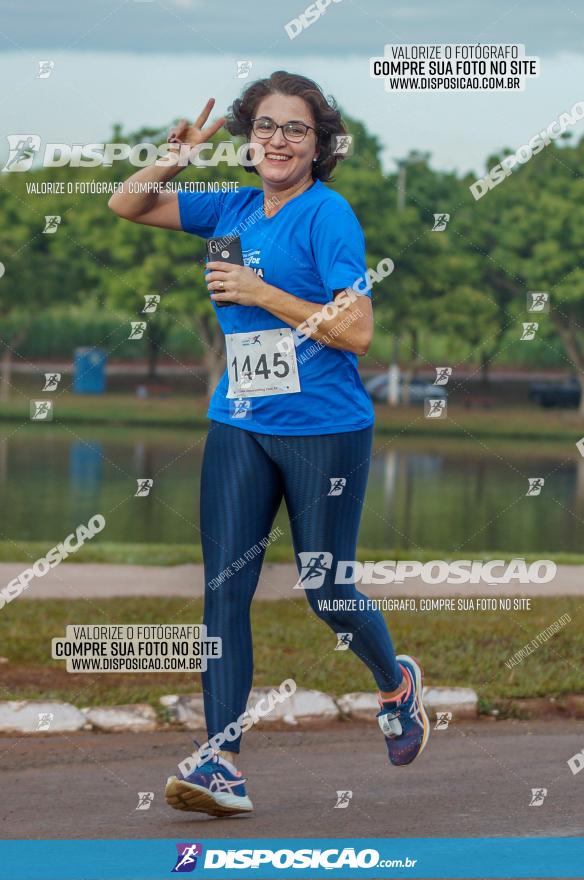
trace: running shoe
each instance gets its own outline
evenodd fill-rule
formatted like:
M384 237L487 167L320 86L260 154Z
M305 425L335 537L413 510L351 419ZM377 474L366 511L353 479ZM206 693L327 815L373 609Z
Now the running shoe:
M378 695L380 710L377 715L379 725L385 736L389 759L392 764L398 766L410 764L423 750L428 740L430 729L429 720L424 708L422 699L423 679L423 672L418 662L408 655L397 655L397 660L408 683L407 690L397 700L385 701Z
M246 791L245 784L247 780L232 763L215 753L212 757L200 761L187 777L179 771L179 776L169 776L165 790L165 798L168 805L175 809L185 811L200 812L219 817L253 811L253 805Z

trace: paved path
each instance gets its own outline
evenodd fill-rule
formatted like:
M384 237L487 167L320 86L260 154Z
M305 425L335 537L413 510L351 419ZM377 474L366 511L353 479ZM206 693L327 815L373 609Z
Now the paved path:
M190 733L112 734L84 733L36 738L0 738L0 766L4 796L0 801L0 837L4 839L51 838L195 838L201 835L217 837L395 837L584 836L582 805L584 774L574 776L565 762L584 746L584 721L506 722L480 721L432 732L426 752L409 768L393 768L386 759L384 742L376 725L336 723L324 731L276 732L254 729L245 736L240 766L249 779L249 792L256 810L252 815L221 819L172 811L162 800L165 779L191 750ZM139 791L154 791L154 801L148 811L136 811ZM543 806L530 808L531 788L548 788ZM347 809L335 808L337 790L351 790L354 794Z
M91 598L121 596L174 596L190 598L203 595L203 565L183 565L167 567L153 566L65 563L52 570L41 579L33 579L22 597L33 600L37 598ZM360 590L370 597L471 596L533 596L584 595L584 566L559 565L553 581L547 584L516 584L490 586L486 583L459 585L426 585L418 578L409 578L405 585L381 584L363 586ZM256 595L258 600L274 600L299 597L302 592L293 588L298 576L294 565L265 563ZM27 562L0 563L0 589L27 568Z

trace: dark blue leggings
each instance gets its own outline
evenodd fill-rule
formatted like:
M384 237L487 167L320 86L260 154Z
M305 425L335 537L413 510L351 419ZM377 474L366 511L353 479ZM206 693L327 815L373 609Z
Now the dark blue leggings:
M205 575L204 621L209 636L222 637L222 658L210 660L202 678L208 738L220 733L245 710L253 679L253 656L250 611L264 556L263 550L234 572L235 563L268 536L283 497L286 502L297 566L300 573L299 553L331 552L333 563L320 587L304 591L312 609L335 632L353 633L349 648L370 668L379 690L392 691L398 688L402 679L392 642L380 610L328 611L318 609L318 599L367 599L353 584L334 584L334 570L337 560L355 560L359 524L369 471L373 428L327 435L309 436L272 436L212 421L205 444L201 481L201 536ZM341 494L329 495L332 477L347 479ZM241 736L221 747L228 751L239 752ZM297 599L304 592L292 588L285 598Z

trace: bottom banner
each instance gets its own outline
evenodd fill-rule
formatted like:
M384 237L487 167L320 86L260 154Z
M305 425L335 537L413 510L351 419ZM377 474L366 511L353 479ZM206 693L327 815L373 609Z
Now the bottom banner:
M203 875L221 880L239 877L278 878L369 878L509 878L582 878L584 874L584 838L444 838L431 839L345 838L314 839L294 838L268 839L203 839L194 833L192 840L42 840L0 841L0 877L4 880L161 880L179 874Z

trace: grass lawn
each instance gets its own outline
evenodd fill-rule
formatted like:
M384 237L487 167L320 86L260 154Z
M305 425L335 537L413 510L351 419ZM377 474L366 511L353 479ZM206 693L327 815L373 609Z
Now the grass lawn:
M460 404L449 404L447 418L439 420L425 419L422 406L414 406L393 408L385 404L376 406L376 435L423 436L438 439L452 437L485 437L515 440L559 441L574 443L584 435L584 419L574 410L566 409L548 410L535 406L504 406L491 409L467 409ZM67 392L60 392L54 395L54 424L96 424L203 429L208 427L206 416L207 401L203 396L174 394L167 398L152 397L144 400L128 393L108 393L101 395L78 395ZM29 423L29 399L40 395L22 392L13 394L9 401L0 404L0 422L6 422L6 433L10 432L10 422Z
M409 651L422 660L428 685L471 686L478 692L483 710L503 705L506 699L565 695L584 692L584 677L581 660L584 653L584 603L581 598L532 599L531 611L432 613L415 612L395 613L387 617L397 651ZM200 692L200 677L181 673L141 674L68 674L64 662L50 659L50 639L64 636L66 624L199 623L202 617L202 600L185 603L184 599L119 598L96 601L37 600L11 603L0 611L0 653L10 661L0 665L0 700L51 698L69 701L79 706L146 701L155 704L162 694ZM327 626L315 617L304 599L282 602L256 602L253 608L255 686L273 686L292 676L299 686L326 691L338 695L344 692L374 690L370 673L352 653L334 651L336 640ZM504 662L566 612L572 620L519 665L508 670Z
M104 542L96 543L87 542L78 552L67 557L62 564L81 563L100 563L169 566L203 562L201 545L195 544L160 544ZM429 550L393 548L370 548L357 546L357 559L372 561L415 559L424 562L439 559L459 558L440 549ZM477 552L464 552L464 558L481 560L523 558L529 563L541 559L551 559L557 564L584 565L584 554L540 551L532 554L489 551ZM0 562L32 562L44 556L51 547L51 542L29 541L18 539L18 541L0 540ZM294 559L292 546L274 542L267 547L265 563L292 563Z

